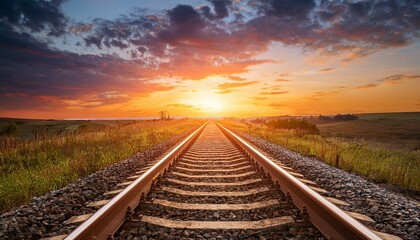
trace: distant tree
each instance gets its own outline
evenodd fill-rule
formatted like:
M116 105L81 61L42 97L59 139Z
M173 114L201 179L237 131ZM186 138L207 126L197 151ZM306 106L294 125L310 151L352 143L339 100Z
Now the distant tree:
M330 121L346 121L357 120L358 118L358 116L354 114L336 114L338 115L331 116L327 116L319 115L319 117L317 117L321 120Z
M16 133L17 133L18 128L17 127L16 123L14 122L10 122L5 126L4 126L0 133L1 135L10 136Z
M159 112L160 118L162 120L166 120L166 118L167 112L163 110Z
M321 120L332 120L334 119L330 116L319 115L319 117L317 117Z
M339 121L346 121L357 120L358 118L359 117L353 114L338 114L333 117L334 120Z

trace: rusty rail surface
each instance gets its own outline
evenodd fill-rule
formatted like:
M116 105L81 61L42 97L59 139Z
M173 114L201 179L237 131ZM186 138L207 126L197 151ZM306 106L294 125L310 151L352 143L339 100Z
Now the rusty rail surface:
M220 124L216 122L217 125L221 130L229 139L243 150L246 154L266 171L274 182L278 183L282 192L291 196L293 204L303 211L304 207L309 215L309 219L326 238L331 239L372 239L379 240L381 239L364 225L347 214L313 190L301 182L286 171L277 165L241 138Z
M101 208L93 215L65 238L66 240L75 239L106 239L113 234L122 225L125 220L127 212L129 212L137 207L143 194L147 193L149 191L153 181L171 165L173 161L177 159L194 141L200 134L208 123L208 121L200 127L186 138L169 153L165 156L157 163L115 197L108 203Z

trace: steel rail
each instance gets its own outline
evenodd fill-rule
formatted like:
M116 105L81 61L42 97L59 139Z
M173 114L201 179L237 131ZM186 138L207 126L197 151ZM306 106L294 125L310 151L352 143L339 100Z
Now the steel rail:
M137 206L143 193L145 194L149 191L153 181L171 165L173 161L180 157L180 156L195 140L201 133L208 123L208 121L186 138L158 162L148 170L140 177L131 184L120 193L113 198L105 205L96 212L87 220L78 227L65 238L66 240L81 239L106 239L114 234L126 219L126 214L130 209L134 210Z
M291 196L293 204L302 210L306 207L310 222L328 239L370 239L379 240L381 239L364 225L347 214L313 190L301 182L286 171L274 163L240 137L219 123L216 122L217 125L228 138L238 146L250 157L258 163L269 175L273 181L278 183L282 192Z

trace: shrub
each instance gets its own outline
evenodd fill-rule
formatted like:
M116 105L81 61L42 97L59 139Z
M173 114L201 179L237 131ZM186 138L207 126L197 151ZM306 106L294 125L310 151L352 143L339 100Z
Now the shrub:
M316 125L304 119L296 119L290 118L292 119L285 119L273 120L268 122L267 125L269 128L278 129L287 129L291 130L292 129L296 130L296 132L302 134L302 133L311 134L319 134L319 130L316 126Z
M0 135L10 136L16 134L18 129L16 123L14 122L10 122L5 126L4 126L0 133Z

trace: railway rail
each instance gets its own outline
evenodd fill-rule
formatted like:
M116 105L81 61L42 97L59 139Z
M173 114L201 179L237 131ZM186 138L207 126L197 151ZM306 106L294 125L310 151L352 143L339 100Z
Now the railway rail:
M136 175L129 177L127 181L119 184L119 189L106 193L111 199L88 204L93 208L99 209L94 214L75 216L68 220L68 224L81 224L64 239L157 239L175 236L182 238L205 238L222 239L251 238L280 239L284 238L307 239L399 239L395 236L373 231L363 224L374 221L366 216L341 210L339 206L348 205L348 203L335 199L322 197L326 190L318 188L315 184L274 159L270 159L254 147L220 124L210 121L191 134L159 161L145 169L139 169Z

